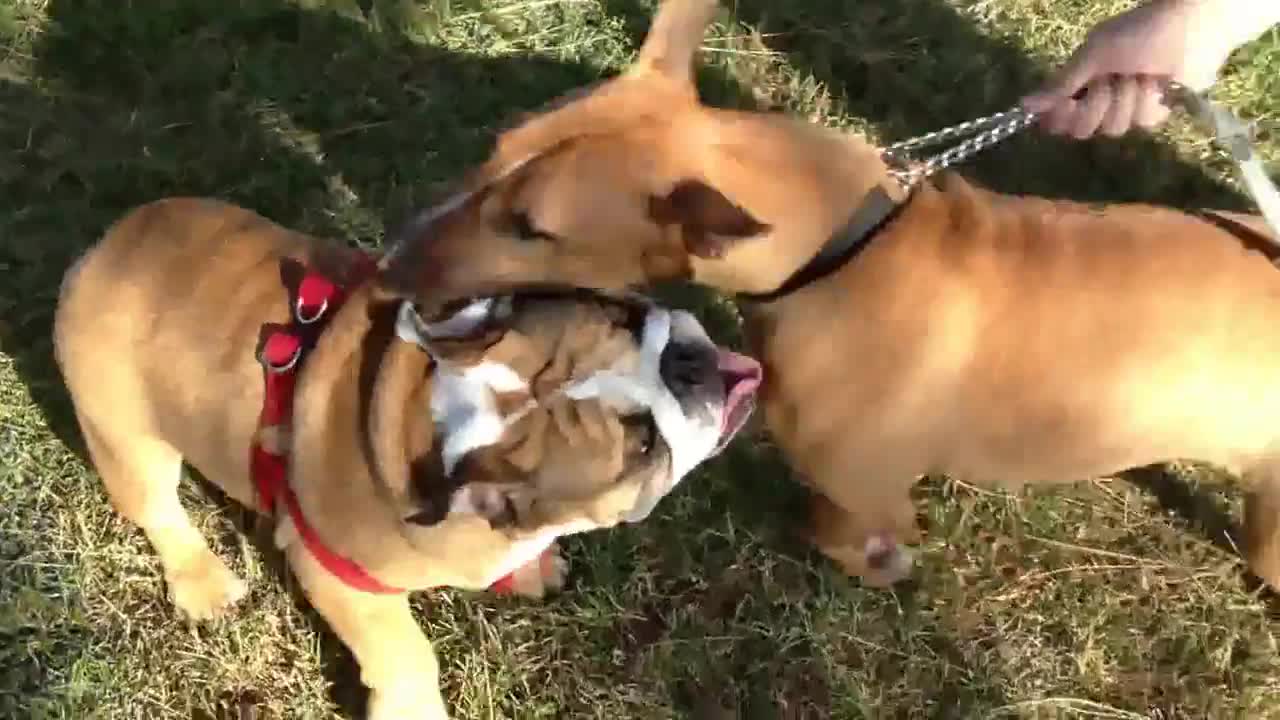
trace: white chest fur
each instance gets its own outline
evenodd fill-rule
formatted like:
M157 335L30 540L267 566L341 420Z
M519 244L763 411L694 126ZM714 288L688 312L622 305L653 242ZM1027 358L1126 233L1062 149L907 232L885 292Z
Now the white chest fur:
M527 383L509 366L499 363L484 361L472 367L455 368L444 362L437 362L433 371L431 401L431 411L438 435L443 438L442 461L445 473L452 474L458 462L470 451L499 442L510 418L504 418L496 404L495 393L521 392L528 389ZM466 334L489 315L493 300L476 302L443 323L428 325L423 322L410 303L403 303L400 309L396 329L399 338L425 347L427 337L444 337Z
M528 385L508 366L496 363L484 362L476 366L457 371L438 365L433 377L431 408L433 419L443 439L442 458L445 474L451 474L459 461L470 451L496 443L500 440L509 420L500 414L494 399L494 393L516 392L526 390Z

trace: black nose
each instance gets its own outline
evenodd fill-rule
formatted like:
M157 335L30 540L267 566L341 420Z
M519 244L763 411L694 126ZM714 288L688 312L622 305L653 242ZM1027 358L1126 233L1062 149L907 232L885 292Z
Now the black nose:
M671 342L663 351L660 357L659 371L662 378L671 390L678 395L683 395L685 391L693 391L711 384L719 378L717 357L714 348L708 345Z

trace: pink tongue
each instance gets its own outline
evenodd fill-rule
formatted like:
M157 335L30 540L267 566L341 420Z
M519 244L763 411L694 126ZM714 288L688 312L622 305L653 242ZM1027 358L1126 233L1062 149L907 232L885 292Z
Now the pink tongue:
M725 407L723 417L720 443L718 449L722 449L742 427L750 415L752 401L762 382L763 373L761 365L752 358L720 347L718 354L718 368L724 380L726 391Z

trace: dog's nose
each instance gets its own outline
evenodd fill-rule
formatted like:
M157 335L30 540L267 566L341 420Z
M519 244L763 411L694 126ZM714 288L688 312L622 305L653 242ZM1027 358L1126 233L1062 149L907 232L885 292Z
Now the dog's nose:
M662 352L659 363L659 372L663 380L674 393L681 395L708 385L719 379L717 354L714 347L702 344L671 342Z

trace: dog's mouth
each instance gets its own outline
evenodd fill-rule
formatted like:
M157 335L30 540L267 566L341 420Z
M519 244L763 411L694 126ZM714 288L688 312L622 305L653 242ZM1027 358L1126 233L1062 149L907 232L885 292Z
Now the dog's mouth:
M714 453L718 454L725 448L745 425L755 407L755 399L763 378L763 370L759 362L747 356L722 348L717 348L718 367L725 389L725 400L720 435Z

